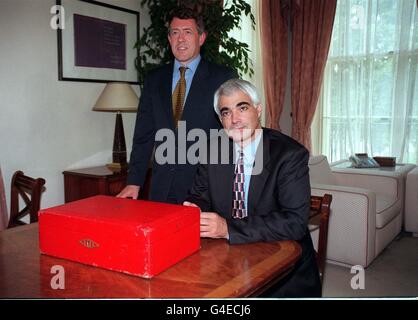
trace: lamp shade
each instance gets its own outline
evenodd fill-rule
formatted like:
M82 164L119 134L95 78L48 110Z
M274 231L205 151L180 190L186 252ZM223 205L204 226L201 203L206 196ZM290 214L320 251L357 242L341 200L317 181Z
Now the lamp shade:
M111 82L107 84L97 100L93 108L94 111L123 112L133 111L137 110L139 100L137 95L130 85L128 83L116 82Z

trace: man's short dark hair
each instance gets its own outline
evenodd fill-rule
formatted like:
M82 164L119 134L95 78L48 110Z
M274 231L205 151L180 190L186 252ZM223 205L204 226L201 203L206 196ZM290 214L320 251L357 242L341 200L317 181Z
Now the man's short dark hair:
M184 6L180 6L182 7L177 7L171 11L168 17L169 26L170 25L173 19L176 18L185 20L186 19L193 19L196 21L198 33L201 34L205 32L205 28L203 18L202 16L197 9L198 8L192 8Z

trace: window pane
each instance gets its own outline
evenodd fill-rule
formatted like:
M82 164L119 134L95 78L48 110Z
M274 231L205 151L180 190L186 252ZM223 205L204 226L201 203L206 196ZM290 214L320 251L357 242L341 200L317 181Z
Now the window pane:
M385 53L394 50L395 44L395 35L399 32L398 30L397 17L399 13L398 6L401 6L401 1L395 1L392 0L388 1L372 1L374 9L376 10L375 22L374 53Z
M410 125L409 140L406 146L404 154L405 154L404 158L404 162L415 163L417 163L418 157L418 119L414 119L416 120L411 120Z
M376 119L372 121L371 128L371 148L372 146L371 154L375 156L379 155L382 156L390 155L392 150L391 151L391 146L390 142L391 138L391 125L389 119Z
M375 59L372 63L373 73L373 77L371 82L373 87L372 93L373 97L372 104L372 115L380 117L391 117L392 113L392 101L393 91L395 79L394 80L395 75L393 69L393 56L389 57L385 57L381 59Z

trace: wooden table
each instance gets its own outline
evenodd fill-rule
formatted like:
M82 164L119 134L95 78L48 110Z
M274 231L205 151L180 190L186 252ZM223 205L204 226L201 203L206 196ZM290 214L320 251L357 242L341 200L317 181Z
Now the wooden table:
M301 248L296 241L284 241L268 243L257 243L241 245L230 245L224 240L202 239L200 251L185 259L150 280L85 265L40 254L38 244L38 224L9 229L0 233L0 297L16 298L20 297L37 298L112 298L141 298L218 297L241 297L256 296L276 282L290 271L301 254ZM64 267L65 275L65 289L52 289L51 282L56 273L51 273L51 268L56 265Z

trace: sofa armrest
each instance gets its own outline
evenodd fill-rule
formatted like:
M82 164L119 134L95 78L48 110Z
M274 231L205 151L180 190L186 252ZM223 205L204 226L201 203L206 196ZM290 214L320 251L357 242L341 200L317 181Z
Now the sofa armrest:
M329 221L327 255L327 259L336 262L349 265L361 265L365 268L371 263L375 256L376 222L376 196L374 192L365 189L331 185L311 184L311 194L321 196L326 193L331 194L333 198L331 205L331 212Z
M348 168L349 166L350 164L351 166L351 162L347 159L343 159L336 161L332 162L329 164L331 168L336 167L337 167L343 164L347 166ZM347 165L348 163L349 165Z
M405 230L414 234L414 236L418 236L418 167L408 173L406 181L405 206Z
M333 169L333 176L336 178L336 184L351 187L362 188L373 191L378 194L382 194L400 199L403 197L403 179L401 173L394 172L386 173L388 172L370 171L364 171L356 169Z

